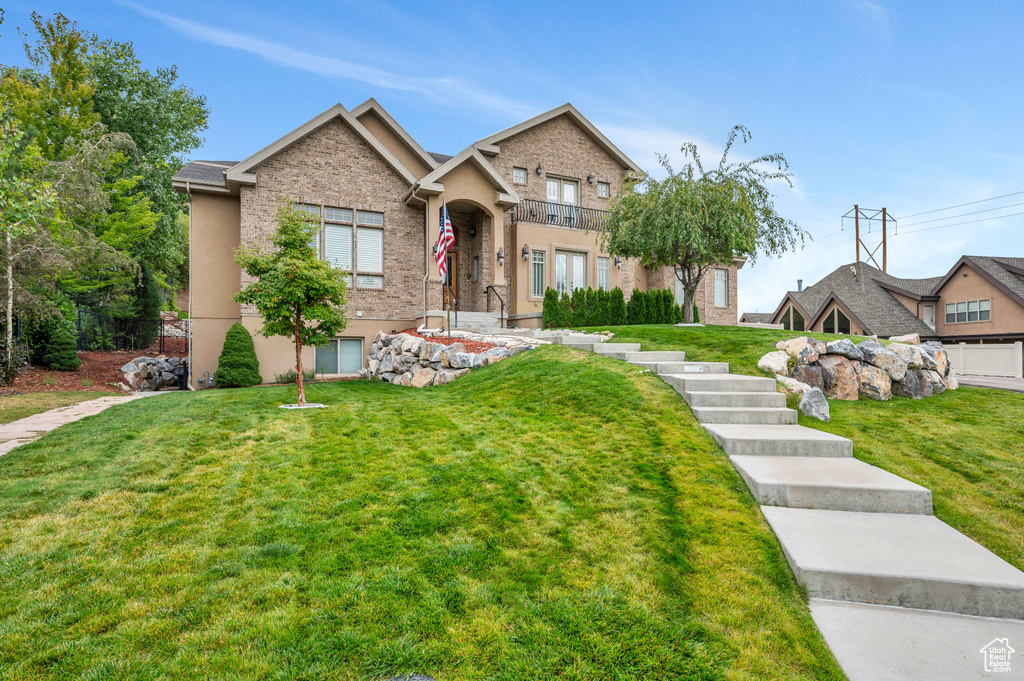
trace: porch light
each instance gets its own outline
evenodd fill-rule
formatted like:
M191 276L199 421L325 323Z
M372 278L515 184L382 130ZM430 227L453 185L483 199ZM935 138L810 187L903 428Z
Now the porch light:
M540 164L539 163L536 169L536 173L538 176L542 175L542 168Z
M472 225L469 229L469 234L471 238L476 236L476 227Z
M435 243L432 248L432 254L435 260L436 260L438 251L438 247L437 247L436 243Z
M503 262L504 258L503 249L499 247L499 251L497 253L497 259L499 266L503 266Z
M616 268L621 269L621 260L619 257L615 257L614 260L614 264Z
M521 252L524 261L527 261L529 257L529 247L528 245L524 245Z
M594 177L592 173L587 175L587 181L589 184L593 184L594 180Z

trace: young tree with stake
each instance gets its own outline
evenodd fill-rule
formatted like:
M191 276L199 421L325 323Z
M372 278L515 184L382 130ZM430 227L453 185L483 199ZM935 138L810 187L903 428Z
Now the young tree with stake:
M683 291L684 322L692 324L696 289L706 272L717 263L728 263L735 257L773 256L795 249L798 241L802 245L806 234L797 224L777 214L768 184L778 181L793 186L787 162L782 154L768 154L749 161L728 163L728 154L739 136L745 144L751 135L745 126L735 126L731 131L719 165L709 170L704 169L695 143L685 143L680 150L690 159L680 172L675 173L666 156L658 157L668 176L662 181L646 175L628 178L610 207L602 244L609 254L625 258L636 258L646 267L673 266Z
M291 338L295 346L298 407L306 406L303 380L302 347L325 345L347 326L344 310L346 296L345 273L331 267L329 263L318 258L312 244L319 235L320 226L305 213L294 210L289 203L279 209L277 216L277 230L271 241L276 250L268 253L253 249L240 249L236 253L236 260L244 271L255 280L234 296L237 302L254 305L265 320L259 333L265 337L280 336Z

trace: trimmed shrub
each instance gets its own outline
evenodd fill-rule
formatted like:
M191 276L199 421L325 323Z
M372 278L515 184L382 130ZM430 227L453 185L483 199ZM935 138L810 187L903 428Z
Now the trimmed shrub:
M585 326L595 326L601 324L601 318L600 309L598 301L598 291L588 288L585 294Z
M674 300L674 295L670 289L662 289L662 311L663 323L668 324L674 324L674 309L675 305Z
M617 287L610 292L609 311L609 319L608 323L612 325L623 325L627 323L627 307L621 287Z
M572 309L570 326L577 327L586 326L586 305L585 292L582 288L577 288L572 291L571 302Z
M50 338L46 351L42 358L42 364L51 369L59 371L76 371L82 362L77 356L77 345L76 340L66 327L58 325Z
M274 384L295 384L297 377L295 369L291 369L283 374L275 374ZM315 371L312 369L304 369L303 370L304 383L314 381L315 377ZM218 385L219 383L219 376L218 378Z
M557 293L554 288L548 287L545 291L543 305L543 324L544 328L560 328L562 316L561 311L561 304Z
M135 304L139 318L144 321L140 323L137 341L140 347L149 347L159 334L159 323L162 304L159 287L150 267L147 263L143 261L135 292Z
M597 291L598 308L597 319L596 325L612 325L610 310L610 291L602 289Z
M699 309L696 303L694 303L693 310L693 323L700 323L700 316Z
M247 329L237 321L228 330L219 360L216 375L216 386L229 388L246 387L262 384L262 378L259 372L259 363L255 352L253 340Z

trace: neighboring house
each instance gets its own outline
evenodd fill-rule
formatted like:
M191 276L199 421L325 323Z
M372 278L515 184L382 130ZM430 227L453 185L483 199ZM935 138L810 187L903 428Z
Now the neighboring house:
M899 279L861 262L841 266L814 285L800 291L788 291L769 321L781 324L787 329L886 337L916 333L924 339L937 339L947 342L975 342L1024 339L1024 258L1007 258L964 256L943 276L921 279Z
M476 142L454 156L427 152L372 98L349 112L339 103L243 161L193 161L174 175L174 188L190 197L191 279L191 369L193 377L214 372L227 329L238 320L254 333L262 325L255 308L234 303L233 296L250 281L233 261L234 249L267 244L276 227L275 215L282 202L290 200L322 223L317 245L320 256L349 274L348 329L328 348L309 349L306 361L324 375L346 375L361 368L370 339L379 331L446 325L446 309L455 307L475 324L497 324L502 303L511 326L540 326L544 289L621 288L628 299L635 289L673 287L674 271L667 267L649 271L637 262L610 257L598 244L606 207L627 174L640 168L569 103ZM710 270L697 296L701 321L734 325L736 317L736 273L743 259ZM295 366L289 339L254 338L263 376L268 381ZM443 195L451 215L457 241L448 256L448 288L442 285L432 253L437 237Z
M738 322L743 323L767 324L772 323L771 321L774 313L752 313L748 312L742 314Z

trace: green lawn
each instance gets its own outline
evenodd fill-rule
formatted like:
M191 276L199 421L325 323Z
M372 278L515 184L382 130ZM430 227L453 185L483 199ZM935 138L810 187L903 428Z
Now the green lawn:
M550 345L475 372L448 386L419 390L368 382L310 384L307 397L330 408L298 412L276 409L295 398L290 386L177 394L122 405L67 426L0 459L0 679L192 679L197 678L380 679L415 670L443 679L841 679L841 673L822 641L771 531L725 456L694 420L676 393L654 376L614 360Z
M0 424L7 423L55 408L72 405L84 401L122 393L91 391L64 391L60 392L49 392L33 393L11 396L0 396Z
M964 387L922 400L895 397L886 403L860 399L856 402L830 401L831 422L827 424L801 415L799 423L853 439L855 457L932 489L935 515L1018 567L1024 569L1024 411L1024 394L977 388ZM669 326L610 327L617 334L613 341L642 342L644 349L686 349L688 360L729 362L734 373L763 374L756 367L757 360L779 340L804 333L723 326L684 328ZM830 339L838 337L811 333L815 338ZM797 399L790 397L790 406L795 408Z

